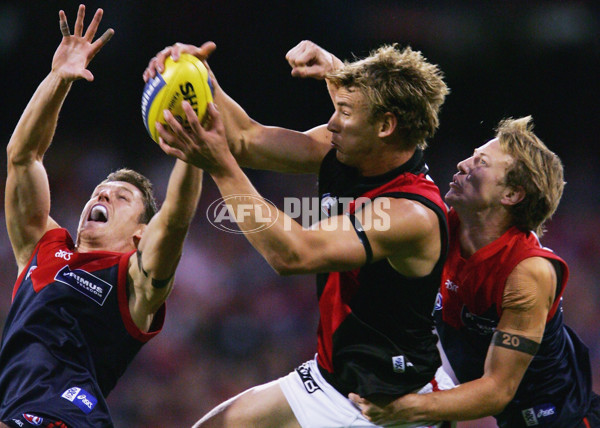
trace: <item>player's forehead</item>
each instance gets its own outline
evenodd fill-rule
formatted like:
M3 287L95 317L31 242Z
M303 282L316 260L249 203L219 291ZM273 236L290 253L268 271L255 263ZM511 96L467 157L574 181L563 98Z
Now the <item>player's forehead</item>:
M125 192L137 197L142 197L141 191L134 185L130 183L123 181L110 181L106 182L103 182L96 186L93 192L95 194L106 190L116 192Z
M474 149L474 155L489 155L491 154L496 153L501 150L500 147L499 139L497 138L493 138L482 145Z
M355 87L346 87L342 86L337 89L335 97L336 104L355 108L360 107L366 107L367 103L366 97L363 92L359 89Z
M490 157L497 160L506 161L512 161L512 156L504 150L500 144L500 139L496 138L493 138L481 146L476 148L473 152L474 156Z

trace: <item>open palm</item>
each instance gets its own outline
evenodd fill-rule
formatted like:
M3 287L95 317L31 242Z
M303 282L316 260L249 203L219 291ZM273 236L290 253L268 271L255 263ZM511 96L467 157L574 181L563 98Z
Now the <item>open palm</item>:
M85 34L83 34L85 11L85 6L81 5L79 8L73 35L70 34L68 23L64 11L59 11L59 17L60 27L63 38L53 57L52 70L57 73L66 81L73 81L82 78L91 81L94 79L93 74L86 67L94 57L110 39L115 31L111 29L106 30L101 37L93 41L103 14L102 8L97 10Z

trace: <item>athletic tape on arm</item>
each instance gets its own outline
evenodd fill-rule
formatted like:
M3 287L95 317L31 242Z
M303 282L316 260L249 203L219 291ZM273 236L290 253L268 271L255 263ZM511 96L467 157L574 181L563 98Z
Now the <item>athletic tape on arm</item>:
M491 342L494 345L526 353L535 356L539 348L540 344L532 340L520 335L512 334L502 331L496 330L493 335Z
M360 222L353 214L348 213L346 214L351 222L358 236L358 237L364 248L366 253L366 264L370 264L373 258L373 254L372 249L366 234Z

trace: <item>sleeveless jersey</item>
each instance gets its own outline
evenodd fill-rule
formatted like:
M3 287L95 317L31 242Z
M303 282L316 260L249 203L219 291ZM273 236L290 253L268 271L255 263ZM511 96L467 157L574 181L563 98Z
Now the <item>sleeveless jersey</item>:
M164 304L157 314L150 333L145 333L137 328L130 316L127 292L127 277L129 253L100 252L76 253L72 240L66 229L54 229L47 232L38 243L27 266L23 270L14 286L12 303L4 329L0 352L0 421L25 413L64 421L69 427L111 427L112 423L105 399L143 344L156 335L162 327L165 314Z
M522 260L531 257L544 257L553 263L558 277L556 297L548 316L542 342L523 378L514 398L500 414L495 416L500 427L516 428L533 426L554 427L576 427L588 411L592 395L590 362L587 348L570 328L564 325L561 303L569 272L566 263L550 250L542 247L534 232L525 233L514 227L510 229L495 241L480 249L467 259L461 257L458 235L459 220L453 209L449 214L450 236L450 249L442 280L441 295L436 306L436 324L443 348L458 379L462 383L480 378L483 374L484 363L492 335L502 314L502 300L507 277Z
M329 215L353 214L358 197L373 204L378 197L403 198L418 201L436 213L439 220L441 239L441 255L432 272L425 277L409 278L400 274L384 259L350 271L317 275L317 290L320 312L317 361L323 377L343 395L354 392L367 397L374 394L381 394L393 397L416 391L432 380L441 361L436 345L437 338L433 333L432 312L447 250L447 232L446 209L437 187L426 174L428 170L421 150L417 150L410 160L398 168L376 177L361 177L355 169L343 164L337 160L335 150L331 150L324 159L319 173L319 191L323 212Z

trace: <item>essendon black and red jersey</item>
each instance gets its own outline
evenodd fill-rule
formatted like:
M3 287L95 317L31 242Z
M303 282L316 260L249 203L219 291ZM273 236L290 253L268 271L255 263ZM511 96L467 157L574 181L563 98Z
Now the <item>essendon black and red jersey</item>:
M145 333L137 328L130 316L127 293L127 277L129 254L108 252L76 253L70 234L64 229L55 229L47 232L38 243L28 264L21 273L14 286L12 305L5 324L0 352L0 421L22 414L28 414L61 420L70 427L112 427L105 399L143 344L155 336L162 327L165 313L164 305L156 315L154 325L150 333Z
M519 263L528 257L544 257L552 262L557 272L557 288L555 301L548 315L547 322L540 348L530 364L512 401L496 418L500 427L523 427L532 426L555 427L577 427L589 409L592 396L590 362L587 348L572 330L564 325L561 301L569 274L567 264L549 249L542 247L534 232L525 233L514 227L505 232L500 238L477 251L467 259L461 256L458 234L459 220L455 211L451 210L449 216L450 248L442 279L441 298L436 306L436 324L443 348L458 379L462 383L480 378L483 374L485 360L492 336L502 314L502 301L507 278Z
M380 176L362 178L355 169L343 164L337 160L334 149L326 155L320 169L319 190L323 212L329 215L353 214L355 200L375 201L379 197L408 199L418 201L436 213L439 219L442 248L439 260L430 274L419 278L405 277L392 268L386 258L350 271L317 275L317 288L320 312L317 361L324 377L343 395L354 392L367 397L374 394L399 396L419 389L432 380L441 362L436 346L437 338L434 334L432 313L447 249L446 209L436 185L427 175L428 170L421 149L405 164Z

